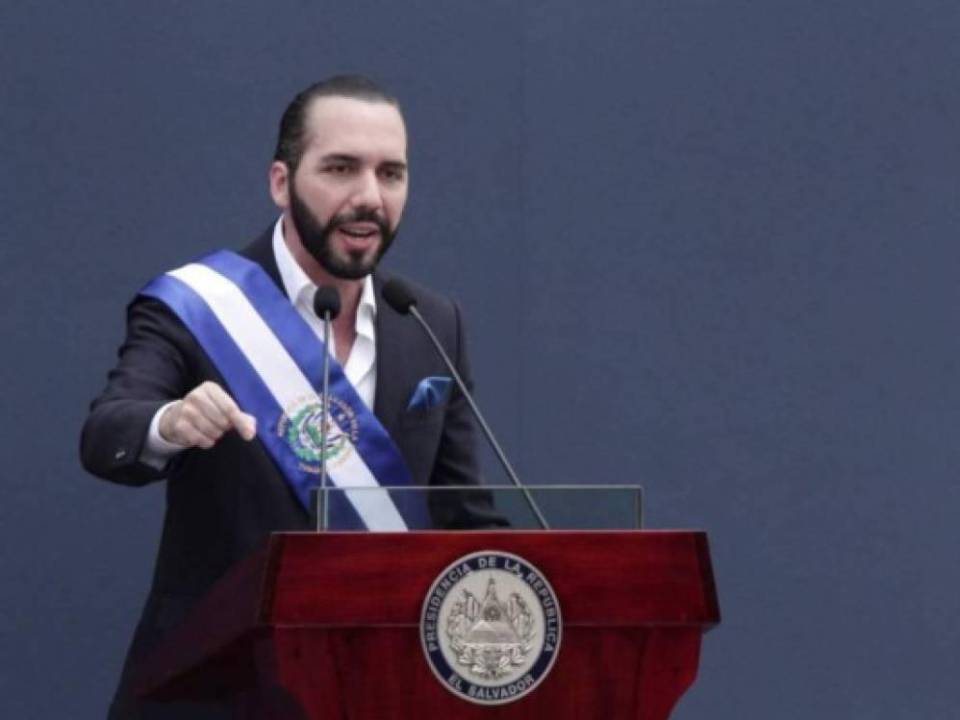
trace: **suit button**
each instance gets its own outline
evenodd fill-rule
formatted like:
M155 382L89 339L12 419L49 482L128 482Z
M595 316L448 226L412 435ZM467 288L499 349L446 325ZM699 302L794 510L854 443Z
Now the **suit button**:
M120 449L116 451L115 456L114 455L115 460L121 460L126 457L127 453L128 452L124 449Z

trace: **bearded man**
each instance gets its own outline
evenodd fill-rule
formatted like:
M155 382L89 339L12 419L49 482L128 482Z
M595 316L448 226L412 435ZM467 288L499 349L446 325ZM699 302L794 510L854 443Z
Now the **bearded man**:
M239 253L220 251L155 279L128 306L127 335L103 393L93 402L81 436L83 467L99 477L130 486L166 480L166 517L152 586L129 653L110 718L229 718L228 707L145 704L130 695L130 671L234 563L261 547L272 531L311 529L310 491L317 484L317 459L329 452L331 479L338 484L477 485L473 422L465 398L451 385L445 369L419 328L377 298L386 278L375 268L395 237L408 195L407 135L398 102L369 79L343 75L314 84L296 96L282 117L275 157L269 172L269 192L282 213L274 225ZM322 323L312 308L317 287L335 287L342 303L326 350L334 360L331 429L338 443L316 447L316 374L323 354ZM468 382L470 378L458 305L414 284L417 305ZM430 504L433 526L448 528L488 527L503 524L482 493ZM394 529L414 526L403 508L351 506L344 500L341 519L345 526Z

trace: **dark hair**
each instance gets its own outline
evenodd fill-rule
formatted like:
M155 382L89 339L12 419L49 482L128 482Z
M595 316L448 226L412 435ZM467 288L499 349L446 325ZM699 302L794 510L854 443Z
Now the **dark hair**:
M281 119L277 144L273 160L284 162L292 173L296 171L303 154L306 137L306 114L313 101L322 97L342 97L367 101L387 103L399 109L399 101L387 92L371 79L360 75L338 75L315 83L298 93L285 110Z

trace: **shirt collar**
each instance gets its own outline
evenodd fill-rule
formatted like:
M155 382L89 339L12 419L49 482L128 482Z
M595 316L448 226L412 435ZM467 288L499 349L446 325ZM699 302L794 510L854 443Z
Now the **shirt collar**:
M272 245L279 273L287 296L293 305L312 309L312 299L317 287L295 260L284 240L282 215L274 226ZM364 279L357 315L355 327L357 334L369 338L374 338L374 325L376 313L376 299L371 275L367 275Z

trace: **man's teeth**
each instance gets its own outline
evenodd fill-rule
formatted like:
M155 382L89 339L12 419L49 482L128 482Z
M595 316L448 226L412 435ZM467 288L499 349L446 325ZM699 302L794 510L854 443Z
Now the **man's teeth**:
M368 237L374 234L377 231L368 229L366 230L353 230L344 228L340 228L344 233L353 237Z

